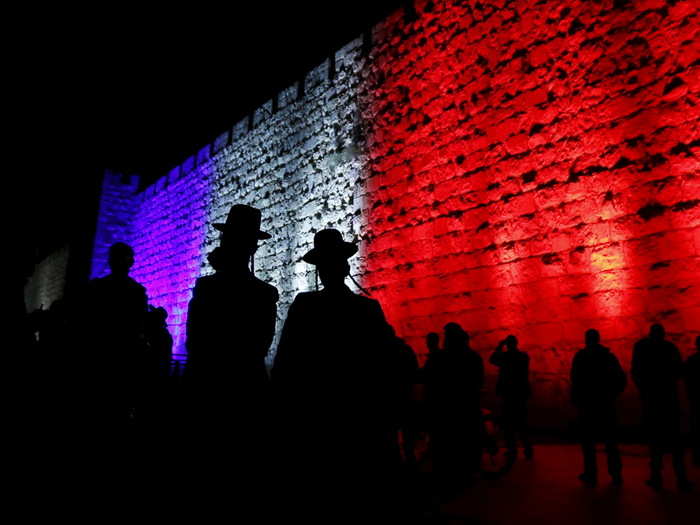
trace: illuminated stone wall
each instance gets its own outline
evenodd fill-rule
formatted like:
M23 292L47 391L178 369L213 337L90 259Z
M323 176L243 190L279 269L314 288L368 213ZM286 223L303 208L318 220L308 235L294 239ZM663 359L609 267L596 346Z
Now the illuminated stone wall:
M371 126L367 147L372 159L365 207L370 209L366 254L367 284L376 292L396 328L415 346L421 346L424 334L456 319L473 335L473 344L485 357L508 333L515 333L532 358L536 400L543 419L555 420L568 399L568 372L574 351L582 346L584 330L594 326L628 369L633 342L647 332L650 322L663 322L674 341L687 353L700 329L700 119L699 4L685 1L603 2L529 1L505 2L418 2L412 22L399 12L377 30L364 90L364 120Z
M130 183L106 184L98 230L94 268L102 268L105 245L125 239L137 249L134 275L147 286L153 304L166 306L180 348L190 289L197 275L210 273L205 256L217 243L211 223L223 220L230 205L240 201L263 209L263 225L274 237L263 243L256 259L256 273L280 289L280 323L295 293L314 288L313 270L300 260L318 228L334 227L362 242L352 270L381 302L398 332L422 354L424 333L440 330L447 321L459 321L473 336L473 346L486 357L504 335L515 332L532 358L537 422L562 421L568 406L568 369L586 328L598 327L605 341L628 368L631 347L653 321L661 321L685 353L700 330L700 175L699 98L698 5L689 1L598 2L516 1L418 1L412 10L400 10L372 30L371 38L357 39L303 77L303 85L292 85L141 194ZM487 364L490 382L496 371Z
M66 272L69 259L70 250L68 246L64 246L49 255L36 265L32 276L25 286L24 293L26 312L31 312L38 309L48 310L55 300L63 298L66 281Z
M333 75L327 61L305 75L303 91L296 84L278 95L274 109L271 101L184 162L144 191L138 193L136 179L125 179L108 173L105 179L93 266L93 277L105 275L107 247L118 240L134 246L136 258L132 276L146 286L151 304L166 307L177 353L183 354L187 306L196 277L212 273L205 256L218 244L218 232L210 225L224 221L232 204L247 203L263 210L263 228L272 234L272 239L262 242L256 258L256 274L277 287L280 293L278 329L282 326L288 306L298 292L315 288L314 271L300 257L311 247L314 233L322 228L335 227L350 239L359 237L362 220L362 203L360 185L362 158L358 144L359 122L358 96L361 42L359 38L337 52ZM353 261L353 274L357 275L359 258Z

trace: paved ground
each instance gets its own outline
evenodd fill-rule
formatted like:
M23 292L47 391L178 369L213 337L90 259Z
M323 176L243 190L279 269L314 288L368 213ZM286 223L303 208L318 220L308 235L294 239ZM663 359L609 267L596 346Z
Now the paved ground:
M677 492L669 458L664 469L666 490L658 494L643 484L648 475L648 459L642 446L623 446L623 459L625 483L621 488L611 487L605 469L605 457L601 450L598 457L601 474L598 488L584 488L576 478L581 470L581 459L578 447L571 445L543 445L536 449L536 459L530 463L520 459L509 474L501 479L480 481L455 501L441 506L439 523L453 524L504 524L537 525L620 524L630 525L643 524L674 525L700 523L700 470L689 465L689 478L697 484L692 493Z

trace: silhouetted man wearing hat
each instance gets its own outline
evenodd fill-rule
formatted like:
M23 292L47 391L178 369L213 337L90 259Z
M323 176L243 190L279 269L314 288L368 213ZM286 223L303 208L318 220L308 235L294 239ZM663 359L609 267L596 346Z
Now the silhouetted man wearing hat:
M684 457L684 449L681 437L681 412L678 391L678 384L683 374L683 362L678 348L671 342L666 340L664 327L660 324L653 324L650 329L649 336L638 341L634 346L631 375L640 393L644 420L649 440L651 477L646 483L655 490L660 490L663 484L661 471L664 452L672 453L672 461L679 490L689 490L692 486L686 476Z
M255 277L250 268L251 260L258 247L258 240L271 238L269 234L260 230L261 215L259 210L239 203L231 208L225 224L213 224L222 234L220 247L216 249L216 274L197 279L189 306L187 326L188 377L203 389L215 389L218 393L236 394L233 398L211 400L222 407L242 404L239 395L251 396L245 401L255 403L267 388L267 375L264 361L274 336L278 295L276 288ZM232 414L220 413L221 419L227 419Z
M264 360L274 336L278 295L276 288L255 277L250 266L260 240L270 238L269 234L260 230L261 216L260 210L238 203L231 208L225 224L213 224L222 233L221 245L216 251L215 262L216 274L197 279L188 311L186 347L188 351L186 381L189 399L191 443L195 454L201 454L201 467L228 469L235 460L237 467L246 466L253 468L262 453L264 439L268 434L264 425L268 414L268 378Z
M357 252L356 245L345 241L337 230L325 229L315 235L313 248L302 259L316 266L323 290L298 294L290 308L283 330L272 373L273 383L282 407L288 474L296 476L300 469L306 470L305 481L292 488L300 492L291 498L294 505L311 505L305 512L324 512L318 507L335 508L334 513L358 512L379 501L392 499L388 494L379 494L380 490L396 490L387 480L400 458L396 437L399 402L403 382L395 375L401 371L401 349L377 301L354 293L343 282L349 274L348 258ZM336 523L337 515L328 520Z

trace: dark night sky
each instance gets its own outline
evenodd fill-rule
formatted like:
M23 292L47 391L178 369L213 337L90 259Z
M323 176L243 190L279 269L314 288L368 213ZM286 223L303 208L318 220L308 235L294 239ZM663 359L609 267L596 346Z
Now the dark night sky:
M25 236L44 253L63 244L70 236L88 236L92 226L98 184L104 168L157 177L200 148L328 55L404 3L396 0L354 2L259 2L243 7L234 1L224 8L199 4L145 11L142 5L102 4L99 11L61 7L34 13L17 13L11 69L16 82L12 102L12 131L18 146L13 149L28 218L23 224Z

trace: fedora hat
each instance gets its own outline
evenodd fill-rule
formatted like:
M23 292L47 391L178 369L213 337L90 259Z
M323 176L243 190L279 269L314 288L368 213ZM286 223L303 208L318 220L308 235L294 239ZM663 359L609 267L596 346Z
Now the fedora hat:
M347 259L357 253L358 249L354 243L344 241L340 232L335 229L324 229L316 233L314 237L314 247L302 257L305 262L316 265L323 261L341 259Z
M241 235L251 235L257 237L257 239L268 239L272 236L266 232L260 231L261 217L261 212L256 208L242 204L237 204L232 206L229 212L225 223L214 223L213 227L221 232L232 233L237 233Z

